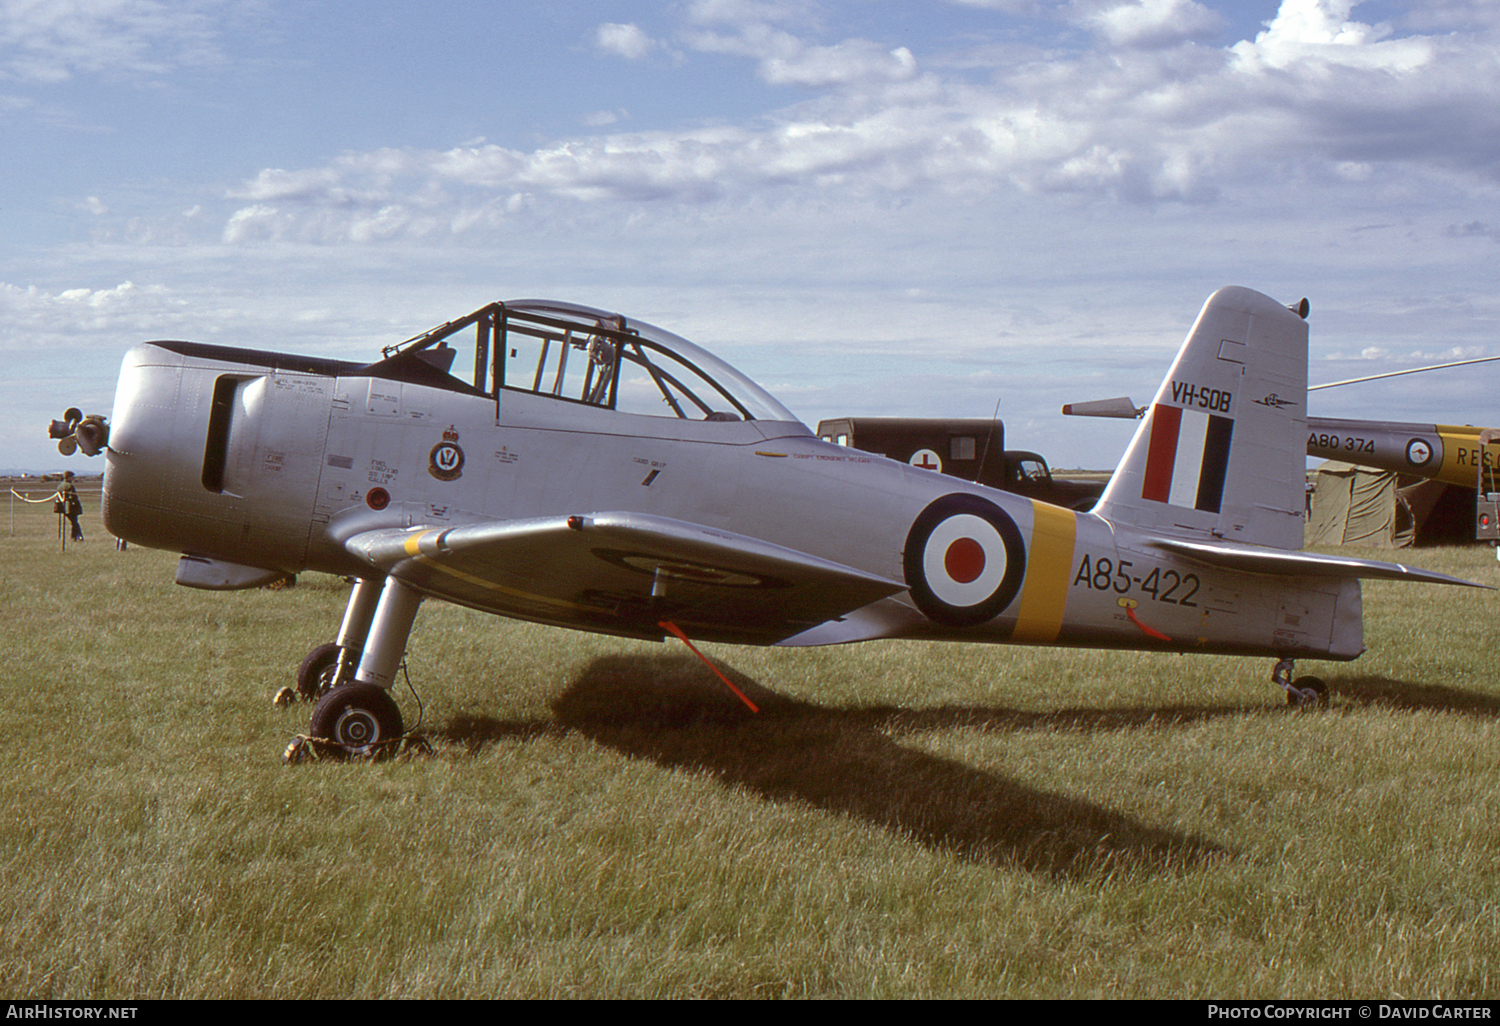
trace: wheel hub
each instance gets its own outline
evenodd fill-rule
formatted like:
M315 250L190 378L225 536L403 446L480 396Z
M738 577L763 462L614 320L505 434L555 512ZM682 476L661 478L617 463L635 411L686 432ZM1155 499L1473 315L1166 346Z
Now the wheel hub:
M374 715L367 710L358 708L348 708L337 718L334 734L334 741L353 748L361 748L381 741L380 724Z

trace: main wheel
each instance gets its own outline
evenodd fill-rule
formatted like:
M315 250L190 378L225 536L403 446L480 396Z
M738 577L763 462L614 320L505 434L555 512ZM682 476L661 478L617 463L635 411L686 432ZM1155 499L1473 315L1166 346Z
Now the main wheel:
M1293 681L1292 686L1300 691L1312 691L1316 697L1311 701L1293 691L1287 693L1287 702L1289 706L1308 707L1322 709L1327 707L1329 703L1328 688L1324 681L1314 676L1304 676Z
M404 726L398 707L383 688L370 684L358 683L333 688L319 701L312 712L309 733L326 753L345 756L374 756L390 750L403 735Z
M333 643L326 643L315 647L304 659L296 672L296 691L303 701L314 701L323 696L332 686L340 655L340 646Z

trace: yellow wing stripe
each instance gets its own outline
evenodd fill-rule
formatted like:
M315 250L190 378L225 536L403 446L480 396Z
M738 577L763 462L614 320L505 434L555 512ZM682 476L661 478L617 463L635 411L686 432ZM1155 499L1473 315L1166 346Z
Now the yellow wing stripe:
M1062 625L1069 587L1068 574L1072 564L1077 525L1075 512L1033 500L1033 525L1017 622L1011 638L1015 641L1049 643L1055 641Z

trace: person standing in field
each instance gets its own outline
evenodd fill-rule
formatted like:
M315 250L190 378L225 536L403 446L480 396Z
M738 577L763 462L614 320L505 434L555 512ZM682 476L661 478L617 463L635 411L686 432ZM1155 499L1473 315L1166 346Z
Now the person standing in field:
M59 500L63 507L63 512L71 524L71 539L76 542L85 541L79 520L83 508L73 481L73 472L65 471L63 482L59 489Z

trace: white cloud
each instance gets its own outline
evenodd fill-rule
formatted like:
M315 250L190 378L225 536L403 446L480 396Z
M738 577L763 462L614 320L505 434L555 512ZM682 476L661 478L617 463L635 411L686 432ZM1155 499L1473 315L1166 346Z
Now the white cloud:
M211 64L222 60L213 16L224 4L219 0L99 0L0 0L0 77L43 83L65 81L78 74L123 73L157 75L175 67Z
M1207 38L1222 28L1223 19L1215 12L1191 0L1129 0L1084 15L1083 21L1116 46L1157 47L1172 45L1185 40Z
M7 328L0 336L0 347L7 350L36 351L61 345L76 349L79 337L113 330L145 330L147 325L157 325L174 304L170 291L162 286L139 286L130 280L109 288L74 287L55 291L0 282L0 312Z
M655 48L656 44L644 30L634 24L603 23L598 26L595 36L595 44L602 50L632 60L642 59Z
M336 204L347 202L348 197L340 185L341 175L335 166L290 172L277 168L264 169L241 189L232 191L231 197L258 201L319 199Z
M1294 176L1376 184L1393 164L1425 164L1445 175L1493 176L1500 117L1491 99L1500 91L1500 70L1485 39L1408 35L1349 21L1349 0L1286 0L1265 32L1227 49L1164 44L1202 26L1202 8L1188 0L1153 0L1095 8L1101 28L1137 45L1103 53L1045 54L993 63L987 84L935 70L918 74L913 54L862 38L824 45L779 27L800 17L800 7L735 0L703 0L682 36L701 52L749 57L767 82L802 85L814 95L756 122L636 133L612 132L557 140L530 151L490 144L436 151L397 147L344 155L320 167L263 170L229 195L246 203L225 224L223 240L374 241L496 229L518 216L539 217L558 203L630 206L651 202L693 205L727 200L774 202L828 194L895 197L923 193L975 195L999 189L1109 196L1135 201L1207 202L1238 185ZM603 128L612 113L590 119Z
M281 234L278 228L279 211L275 208L262 205L254 205L234 212L227 221L221 239L227 244L258 241Z
M1434 40L1420 37L1389 39L1392 29L1387 23L1373 26L1348 19L1356 0L1283 0L1275 17L1253 42L1243 41L1231 48L1246 67L1261 67L1283 70L1299 65L1306 71L1320 73L1327 65L1401 73L1414 71L1430 63L1437 54Z
M821 88L859 83L906 81L916 74L916 59L908 47L891 48L868 39L850 38L831 45L816 44L776 25L809 19L809 14L797 6L781 3L750 2L746 0L699 0L690 10L690 21L697 27L684 32L681 39L692 49L707 53L722 53L751 58L757 63L757 75L769 84Z
M389 204L368 215L355 218L349 228L350 241L360 243L393 237L415 227L421 235L432 226L429 222L425 223L401 204Z
M1375 27L1347 20L1357 0L1282 0L1277 15L1266 31L1258 35L1258 41L1345 45L1359 45L1389 34L1389 26Z
M832 46L804 46L778 56L765 57L760 64L760 75L770 84L821 87L868 80L900 81L911 78L916 73L916 61L910 50L904 47L887 50L868 40L848 40Z

